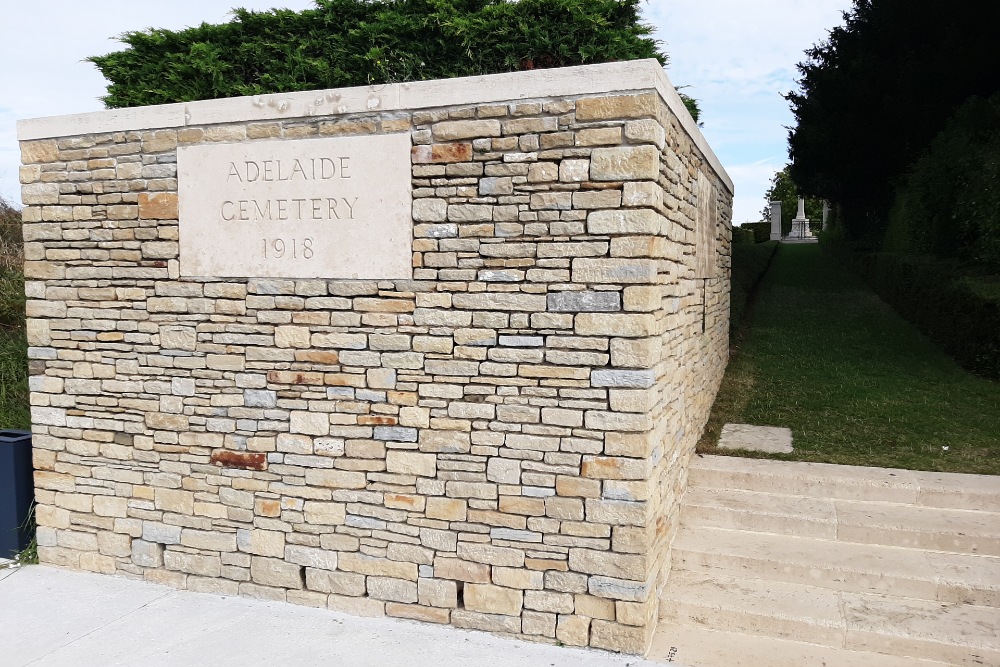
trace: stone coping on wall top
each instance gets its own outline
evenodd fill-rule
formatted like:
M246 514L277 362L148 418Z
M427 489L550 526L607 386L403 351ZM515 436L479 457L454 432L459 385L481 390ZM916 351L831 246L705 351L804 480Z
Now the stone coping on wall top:
M733 183L687 110L659 62L654 59L628 61L468 77L397 83L374 86L283 93L107 110L79 114L17 120L17 135L21 141L115 132L170 128L236 122L261 121L465 105L505 101L643 90L656 90L681 123L732 194Z

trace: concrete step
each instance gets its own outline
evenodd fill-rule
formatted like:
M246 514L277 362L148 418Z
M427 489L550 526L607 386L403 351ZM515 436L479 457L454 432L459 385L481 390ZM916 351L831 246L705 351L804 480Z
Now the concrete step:
M942 473L797 462L782 462L734 457L698 455L692 459L689 474L689 487L695 487L753 491L801 496L810 498L889 502L924 507L1000 512L1000 476Z
M1000 557L925 551L889 546L840 542L830 540L708 527L680 529L673 543L672 559L675 568L748 578L752 577L772 582L788 582L850 592L888 594L944 603L967 603L1000 608Z
M832 540L950 552L1000 556L1000 513L971 510L943 509L873 501L856 501L816 498L752 491L710 488L695 486L688 489L683 501L681 516L681 525L694 527L703 526L810 537Z
M668 620L661 620L646 659L657 662L695 667L947 667L949 663L817 645L799 641L696 626Z
M660 604L661 619L667 622L658 632L660 638L671 627L694 627L806 643L830 648L962 665L1000 665L1000 612L996 608L962 604L950 604L872 594L841 592L813 586L686 570L682 568L672 572ZM891 664L888 660L863 663L872 665ZM706 663L710 665L731 664L726 662ZM676 659L684 664L685 659L678 655ZM760 667L772 663L756 662Z

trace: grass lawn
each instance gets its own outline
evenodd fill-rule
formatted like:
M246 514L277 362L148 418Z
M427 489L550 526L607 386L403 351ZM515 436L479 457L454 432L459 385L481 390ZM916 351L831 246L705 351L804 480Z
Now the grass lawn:
M742 423L791 427L795 453L768 458L940 471L1000 474L1000 383L983 380L961 369L878 298L861 280L842 268L817 245L781 245L760 287L746 326L738 335L732 358L699 450L713 453L723 423Z

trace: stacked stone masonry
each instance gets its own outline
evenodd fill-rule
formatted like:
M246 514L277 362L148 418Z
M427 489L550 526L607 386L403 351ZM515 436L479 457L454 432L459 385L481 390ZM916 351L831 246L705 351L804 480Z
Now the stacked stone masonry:
M651 637L689 458L703 427L727 361L731 189L656 89L448 106L88 134L22 141L25 263L39 555L41 562L153 581L191 590L282 600L365 615L388 615L518 636L525 639L643 653ZM412 139L412 281L179 278L177 148L188 145L407 132Z

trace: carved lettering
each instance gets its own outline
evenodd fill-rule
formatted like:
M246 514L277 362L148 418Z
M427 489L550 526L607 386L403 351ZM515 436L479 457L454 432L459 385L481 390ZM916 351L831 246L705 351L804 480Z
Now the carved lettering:
M350 179L350 156L339 156L335 158L325 157L305 159L247 160L240 163L228 162L227 183L235 178L239 182L251 183L256 182L304 181L315 180Z
M229 221L239 220L253 222L295 220L312 220L316 221L333 220L355 220L355 207L359 197L352 198L314 198L225 200L221 203L219 213L222 220Z

